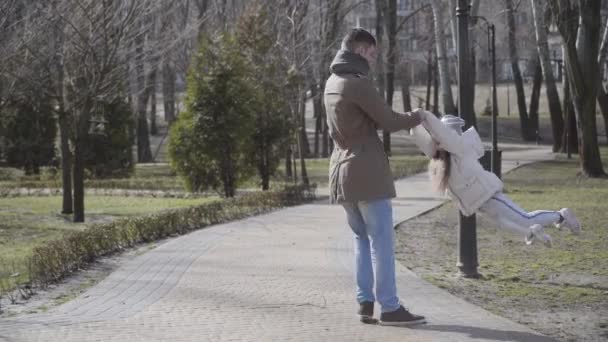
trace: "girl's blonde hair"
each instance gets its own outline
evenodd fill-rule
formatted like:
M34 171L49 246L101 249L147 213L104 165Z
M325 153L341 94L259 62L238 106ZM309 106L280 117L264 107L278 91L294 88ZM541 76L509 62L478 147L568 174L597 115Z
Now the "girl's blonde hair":
M451 165L450 153L444 150L438 150L429 162L428 169L431 185L432 189L438 193L444 194L447 189Z

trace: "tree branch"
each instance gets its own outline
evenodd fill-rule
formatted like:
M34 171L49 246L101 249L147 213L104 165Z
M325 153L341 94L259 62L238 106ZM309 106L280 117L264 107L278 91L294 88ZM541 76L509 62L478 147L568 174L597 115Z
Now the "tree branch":
M399 32L401 31L406 22L414 16L421 11L426 10L424 9L430 8L430 4L425 4L415 10L403 18L402 20L398 25L396 31Z

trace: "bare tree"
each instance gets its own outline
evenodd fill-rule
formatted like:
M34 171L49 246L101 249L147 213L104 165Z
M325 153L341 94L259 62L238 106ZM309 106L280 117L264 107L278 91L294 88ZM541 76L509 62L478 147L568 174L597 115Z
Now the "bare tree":
M536 131L533 126L534 124L529 117L526 106L526 99L522 75L519 66L519 57L517 49L516 34L516 30L513 0L505 0L505 4L507 15L508 38L509 52L509 56L511 63L511 67L516 90L522 137L525 141L532 141L535 139Z
M552 126L553 140L553 151L556 152L560 150L561 146L561 139L564 128L564 121L559 96L555 82L552 65L551 64L549 48L547 38L548 27L545 13L546 3L542 0L531 0L532 11L534 22L536 37L538 53L543 74L546 90Z
M129 0L109 3L90 0L72 1L58 1L58 5L50 9L49 14L65 23L64 30L63 58L65 111L69 113L73 128L72 132L74 149L73 182L74 190L74 222L83 222L85 218L84 213L84 163L83 146L89 133L89 127L98 103L111 100L121 95L120 85L125 78L125 49L138 33L137 16L146 11L148 3L144 0ZM46 29L42 24L38 29Z
M308 2L296 0L287 7L288 11L288 18L291 25L291 56L287 59L291 62L293 75L299 75L295 80L295 91L290 102L290 106L292 110L292 116L297 128L296 133L296 139L298 152L300 163L300 172L303 184L309 184L305 158L309 153L308 140L306 129L305 115L306 97L306 88L302 84L306 77L306 68L307 61L303 60L305 45L300 43L305 40L306 33L305 28L305 19L308 14Z
M598 145L595 113L599 82L598 74L600 69L598 62L601 24L600 15L600 1L592 0L580 0L576 3L570 0L558 0L552 3L553 16L557 19L558 28L565 44L565 65L570 87L570 92L578 125L579 145L579 155L582 171L590 177L600 177L605 175Z
M209 0L194 0L198 13L197 22L198 20L198 30L199 36L205 29L205 25L206 19L205 17L209 9ZM183 5L188 8L188 2L187 2Z
M377 58L376 65L375 69L376 81L378 88L380 94L384 97L386 92L385 72L384 41L385 18L386 12L386 1L375 1L376 20L375 21L375 30L377 45Z
M63 91L64 76L63 63L63 46L64 38L63 31L64 23L57 18L50 18L46 12L48 8L35 6L32 2L22 1L3 2L0 8L0 42L4 47L4 54L0 53L0 109L3 104L8 103L7 99L26 99L30 101L43 97L50 98L54 102L48 115L56 115L59 123L63 188L62 213L69 214L73 212L72 190L71 155L69 141L71 134L70 119L65 109ZM49 8L57 5L56 0L48 4ZM40 25L46 25L46 30L39 30ZM2 82L7 85L2 87Z
M158 135L157 116L157 85L158 81L157 77L160 64L160 54L157 50L157 43L160 39L160 27L159 23L161 19L162 11L157 11L152 15L150 17L151 25L149 41L147 45L147 53L150 57L149 83L146 85L150 100L150 135Z
M427 68L426 77L426 90L425 105L425 109L429 111L431 110L431 99L433 87L435 84L435 92L437 89L435 80L437 79L437 75L438 71L434 64L435 56L431 48L426 55L426 64ZM435 113L436 115L439 113Z
M324 94L325 82L329 76L329 65L338 42L338 37L343 18L346 14L343 6L345 0L331 0L325 2L324 10L321 10L321 43L320 50L321 56L319 66L322 81L321 84L320 92ZM323 123L322 146L322 157L328 157L333 143L329 137L327 123L324 117Z
M138 163L144 163L151 162L153 158L150 145L147 109L147 105L149 100L149 92L150 74L146 73L145 66L147 54L146 46L150 28L147 21L139 20L138 23L141 27L138 29L138 33L135 39L135 44L134 69L135 73L137 90L136 97L136 111L137 119L136 123L137 151Z
M185 1L171 1L163 2L162 7L160 38L161 42L160 45L167 47L161 57L162 81L163 106L164 112L164 120L170 124L175 120L177 115L176 110L176 82L178 73L183 77L185 76L189 63L191 53L193 46L193 42L197 40L203 30L205 21L205 16L208 0L199 0L195 2L199 11L195 27L189 30L188 25L190 10L190 0Z
M397 16L397 4L396 0L388 0L388 4L385 8L386 29L387 33L388 47L386 61L386 100L388 105L392 108L393 104L394 87L395 79L395 70L397 62ZM391 139L390 131L383 131L383 140L384 150L387 155L391 155Z
M538 110L539 106L540 94L543 78L543 74L541 64L538 55L535 55L533 60L530 64L532 65L533 73L532 91L531 91L529 107L528 114L528 118L529 128L533 133L538 142L540 140L539 125L539 115Z
M469 83L469 88L472 92L472 97L475 98L476 87L477 69L477 48L478 44L471 44L470 61L470 67L471 77L465 78ZM480 4L480 0L472 0L471 2L470 15L471 19L469 22L469 41L476 41L478 36L477 32L473 30L474 26L478 24L478 17ZM462 113L462 117L468 122L469 121L473 122L473 125L477 126L477 119L474 107L473 105L473 113Z
M402 67L398 72L400 85L401 87L402 102L404 113L412 110L411 100L410 87L411 79L410 81L410 76L408 72L409 68L409 64L405 63Z
M600 75L600 83L598 97L598 102L604 121L605 132L607 144L608 144L608 93L605 88L601 79L603 76L605 71L606 57L608 54L608 18L606 22L598 59L598 63L600 68L599 77Z
M66 214L73 214L72 173L72 154L69 143L71 129L68 114L65 107L64 88L65 81L64 77L63 58L61 53L54 54L54 66L56 73L54 88L56 92L57 113L59 126L60 136L61 162L62 172L62 209L61 213ZM64 43L64 33L63 22L57 21L54 28L55 34L55 51L61 51Z
M562 152L567 153L578 153L578 136L576 116L574 112L574 107L572 103L569 78L566 72L563 77L563 106L565 126L564 132L562 138Z
M440 0L429 0L431 5L434 19L434 32L436 45L438 64L441 94L443 105L443 111L446 113L455 113L457 112L451 89L451 83L449 71L449 62L447 52L446 39L444 30L445 26L444 16L443 18L444 10Z

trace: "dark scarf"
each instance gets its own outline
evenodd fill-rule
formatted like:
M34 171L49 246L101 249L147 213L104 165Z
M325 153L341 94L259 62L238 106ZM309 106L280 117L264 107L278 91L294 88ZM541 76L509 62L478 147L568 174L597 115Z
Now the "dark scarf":
M330 72L336 74L351 74L363 76L367 77L370 69L369 65L366 59L360 55L346 50L339 50L337 53L330 66Z

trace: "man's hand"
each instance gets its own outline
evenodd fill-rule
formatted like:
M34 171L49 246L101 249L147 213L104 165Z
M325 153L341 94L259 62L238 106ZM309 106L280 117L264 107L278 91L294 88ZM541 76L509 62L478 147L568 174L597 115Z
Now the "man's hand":
M417 108L410 112L411 117L416 121L416 125L417 125L421 124L424 120L425 116L424 110L421 109L421 108Z

